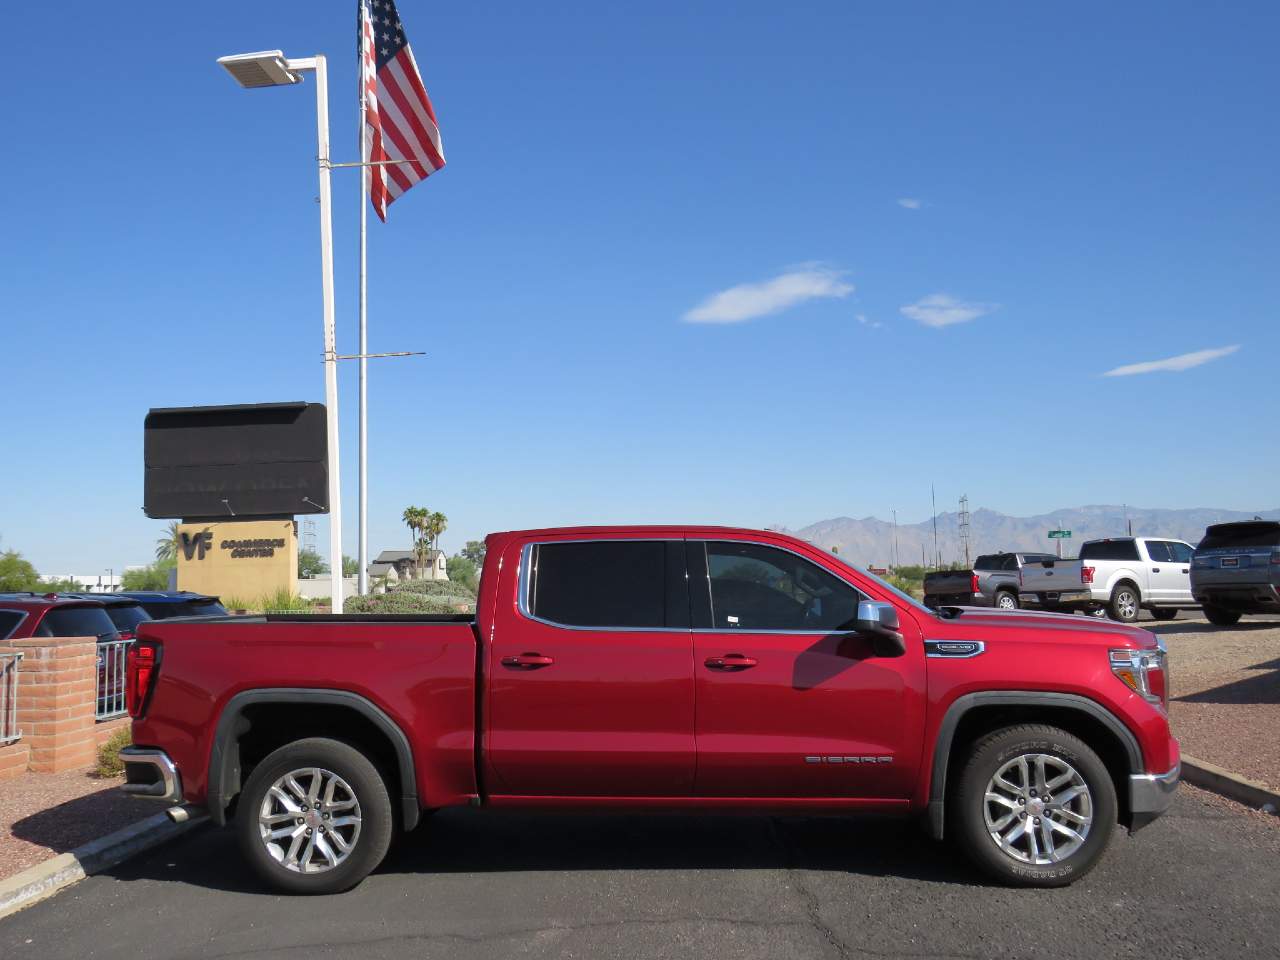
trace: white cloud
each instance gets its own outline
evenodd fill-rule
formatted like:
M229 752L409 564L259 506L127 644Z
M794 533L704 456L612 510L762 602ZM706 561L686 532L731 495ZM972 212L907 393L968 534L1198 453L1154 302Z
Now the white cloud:
M900 198L896 201L901 207L911 210L920 210L923 204L922 199L906 197Z
M860 313L855 316L859 324L871 327L873 329L878 329L884 326L880 320L872 320L864 314Z
M1106 376L1125 376L1166 371L1182 371L1196 367L1216 359L1230 355L1240 349L1240 345L1231 345L1223 347L1201 350L1154 361L1141 362L1117 367L1102 374Z
M907 317L929 327L938 328L971 321L992 312L998 308L998 304L961 301L947 294L937 293L922 298L915 303L906 305L900 308L900 312Z
M822 267L813 266L795 270L763 282L735 286L710 296L699 305L685 313L683 318L686 322L727 324L742 322L775 313L812 299L847 297L854 289L853 285L843 281L841 272Z

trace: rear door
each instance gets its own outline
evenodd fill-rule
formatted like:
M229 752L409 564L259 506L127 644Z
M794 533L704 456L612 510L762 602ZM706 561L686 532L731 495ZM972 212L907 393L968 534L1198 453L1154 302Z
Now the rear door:
M902 799L910 794L919 757L923 704L916 700L923 685L923 647L912 619L902 618L909 653L899 658L875 658L868 639L850 632L863 593L830 570L784 547L748 541L690 541L688 561L694 622L698 757L696 791L699 797L787 798L810 797Z
M493 635L488 641L488 724L486 757L490 794L538 797L686 797L692 794L695 761L692 647L682 538L637 540L609 539L535 542L513 546L504 561Z

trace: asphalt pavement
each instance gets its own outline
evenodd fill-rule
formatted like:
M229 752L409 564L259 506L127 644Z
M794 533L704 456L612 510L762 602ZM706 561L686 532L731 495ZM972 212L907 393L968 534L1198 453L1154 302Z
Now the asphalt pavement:
M1261 816L1184 787L1169 814L1132 838L1119 829L1101 866L1065 891L1018 890L985 884L950 847L930 842L909 823L845 819L687 816L576 816L464 810L441 812L399 843L379 870L350 894L313 898L285 897L266 891L247 873L228 834L210 827L0 922L0 957L13 960L257 957L418 958L783 958L928 957L967 958L1280 957L1280 828Z

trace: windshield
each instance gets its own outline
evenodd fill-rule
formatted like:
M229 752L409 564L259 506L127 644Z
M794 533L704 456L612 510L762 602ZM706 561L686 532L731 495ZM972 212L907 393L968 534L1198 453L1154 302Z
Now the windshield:
M214 598L195 598L195 599L172 602L151 602L142 604L146 611L153 618L158 620L182 617L203 616L226 616L228 611Z
M938 617L936 611L930 609L914 597L878 576L833 554L831 558L843 566L875 582L891 594L907 603L916 610L933 617Z

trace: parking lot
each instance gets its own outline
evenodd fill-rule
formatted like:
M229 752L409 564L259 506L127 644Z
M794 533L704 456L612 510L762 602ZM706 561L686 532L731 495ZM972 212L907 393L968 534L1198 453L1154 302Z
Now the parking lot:
M1063 890L1015 890L984 885L961 858L905 823L767 817L545 816L458 810L438 815L398 845L381 868L355 891L335 897L289 898L265 891L249 878L226 835L209 828L15 915L0 926L0 955L9 958L266 957L453 958L544 957L943 957L1082 958L1123 956L1272 958L1280 951L1280 897L1275 867L1280 850L1280 822L1184 786L1170 813L1132 839L1118 831L1102 864L1082 882Z

